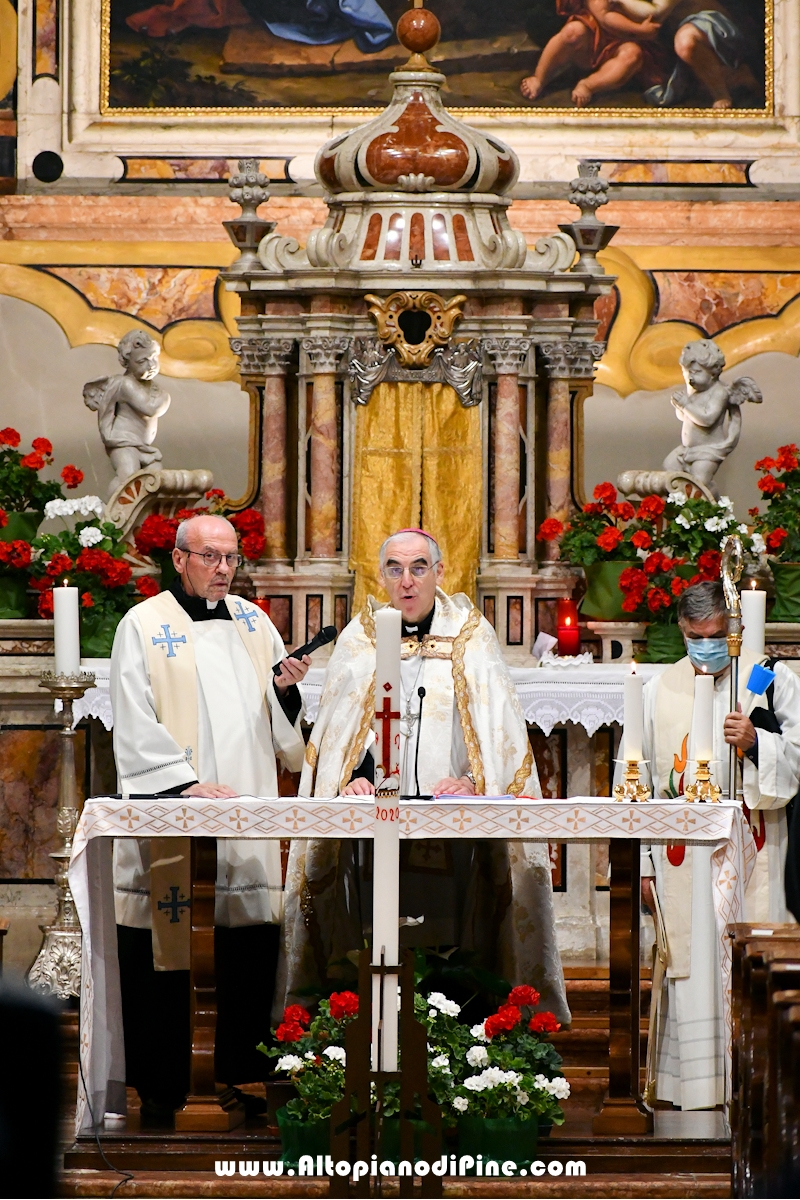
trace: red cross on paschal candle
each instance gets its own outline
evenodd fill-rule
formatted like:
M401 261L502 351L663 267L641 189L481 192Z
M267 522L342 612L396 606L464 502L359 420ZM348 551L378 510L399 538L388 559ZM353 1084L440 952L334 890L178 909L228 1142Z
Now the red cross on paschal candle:
M391 736L390 721L399 720L401 716L400 711L392 711L390 698L386 696L383 701L383 708L375 713L376 720L382 723L381 733L382 753L382 767L385 779L391 775Z

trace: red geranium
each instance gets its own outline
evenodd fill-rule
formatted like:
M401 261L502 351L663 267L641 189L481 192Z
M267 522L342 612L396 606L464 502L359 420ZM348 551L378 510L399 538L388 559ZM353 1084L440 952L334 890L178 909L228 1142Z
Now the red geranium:
M209 500L219 499L221 500L225 498L225 492L221 489L211 489L205 493L205 498Z
M721 552L717 550L706 550L698 557L698 568L702 579L711 580L718 578L720 574L721 562Z
M599 548L607 552L613 552L622 541L624 537L623 532L614 526L608 526L596 539L596 543Z
M529 1023L529 1029L535 1033L553 1033L558 1031L562 1027L556 1019L552 1012L546 1011L535 1014L531 1019Z
M10 542L0 541L0 562L13 568L22 569L30 565L32 556L31 545L23 540L15 540Z
M661 551L655 551L644 560L643 569L647 576L652 576L661 572L665 572L670 570L674 561Z
M563 523L554 518L548 518L541 523L536 536L538 540L550 542L561 536L564 530Z
M773 551L777 551L788 536L788 531L782 527L778 527L768 533L765 539L767 549Z
M257 510L253 508L249 508L237 513L233 514L228 518L230 522L240 535L252 533L264 534L264 520L262 514Z
M8 522L8 517L6 511L0 507L0 528L7 526Z
M39 452L33 452L20 458L20 466L37 472L43 469L45 465L45 459Z
M257 561L263 553L266 545L266 540L264 536L256 533L244 535L241 539L241 551L244 557L249 561Z
M79 486L84 480L84 472L72 464L68 464L61 470L61 476L62 480L68 489L73 489Z
M149 555L154 551L171 551L174 547L179 521L175 518L169 518L157 513L151 513L145 519L140 528L136 531L134 540L140 553L144 555Z
M340 1020L346 1017L357 1015L359 1004L359 999L357 995L349 991L344 991L339 993L332 993L329 999L330 1010L330 1014L335 1020Z
M677 597L689 586L688 581L678 576L677 576L672 579L670 587L673 595Z
M603 482L595 487L593 493L594 499L600 502L607 507L611 505L616 501L617 495L616 488L609 482Z
M132 572L131 566L120 559L115 558L106 551L93 548L85 548L81 553L76 561L76 570L97 574L105 586L110 588L123 587L129 582Z
M297 1022L281 1023L275 1031L276 1039L281 1042L295 1042L300 1040L304 1037L304 1032L301 1026Z
M42 454L46 458L51 458L53 451L52 443L48 439L41 437L33 439L32 444L32 449Z
M295 1004L285 1008L283 1016L286 1023L294 1023L299 1024L305 1028L310 1024L311 1017L308 1011L300 1005Z
M755 465L755 469L763 471L769 471L777 467L777 460L768 456L756 461Z
M85 608L89 608L94 606L94 600L91 591L84 591L81 596L81 606Z
M73 569L73 561L67 554L57 551L46 565L45 574L52 579L60 575Z
M632 535L631 540L632 544L638 549L648 549L652 543L652 537L646 530L638 530Z
M540 993L532 987L528 985L518 985L512 989L507 998L506 1005L526 1006L535 1006L540 1001Z
M583 512L590 515L601 515L604 511L604 507L601 503L587 502L583 507Z
M487 1037L491 1038L502 1032L510 1032L518 1025L522 1018L521 1009L515 1005L507 1003L498 1008L497 1013L487 1018L484 1024L484 1031Z
M618 519L627 521L634 518L635 512L633 504L628 501L623 501L612 505L610 509L611 515Z
M656 495L652 495L643 498L640 502L637 515L641 519L652 520L662 515L665 508L665 500L661 497Z
M0 443L8 446L14 448L18 447L22 438L19 433L10 426L0 430Z
M789 471L797 469L798 465L798 445L791 443L778 448L778 456L776 462L777 469L781 471Z
M670 594L663 588L655 587L650 589L647 595L647 605L651 612L656 613L662 608L666 608L670 606L671 600Z
M41 592L37 607L39 616L44 619L53 619L53 593L52 588L49 588Z
M151 576L140 576L135 583L135 588L143 598L150 598L158 594L160 590L159 586L155 579Z
M777 493L784 491L786 486L784 482L778 480L769 473L759 480L757 485L764 495L770 496Z

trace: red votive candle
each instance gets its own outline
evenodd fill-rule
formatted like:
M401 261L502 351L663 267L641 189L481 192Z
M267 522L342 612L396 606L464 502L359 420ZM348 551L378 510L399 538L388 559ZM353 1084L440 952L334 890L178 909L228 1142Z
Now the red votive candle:
M558 599L557 604L557 627L558 655L563 656L573 656L580 653L580 632L578 624L578 611L576 602L570 599Z

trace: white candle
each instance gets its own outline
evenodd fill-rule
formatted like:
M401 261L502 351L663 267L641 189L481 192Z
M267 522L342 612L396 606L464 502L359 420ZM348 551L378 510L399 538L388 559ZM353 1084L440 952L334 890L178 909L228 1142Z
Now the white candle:
M741 609L743 629L742 640L742 647L761 657L765 654L766 592L762 590L743 588L741 592Z
M77 674L80 670L79 592L77 587L59 586L53 589L55 658L55 674Z
M709 762L714 758L713 741L714 692L715 679L712 675L697 674L695 678L694 701L692 723L692 738L695 761Z
M642 747L643 739L643 679L635 673L635 663L631 671L624 679L624 757L626 761L632 761L641 762L643 755Z
M376 639L375 728L375 823L373 856L373 964L397 965L399 961L399 853L400 717L401 685L400 664L401 614L397 609L385 608L375 612ZM398 1043L397 975L373 976L372 1011L372 1069L378 1069L378 1045L380 1036L380 1069L390 1071L397 1071ZM379 1003L383 980L383 1006Z

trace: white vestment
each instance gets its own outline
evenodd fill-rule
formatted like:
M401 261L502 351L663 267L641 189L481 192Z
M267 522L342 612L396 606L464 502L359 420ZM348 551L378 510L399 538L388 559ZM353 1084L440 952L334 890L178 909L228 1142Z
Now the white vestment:
M266 621L272 661L266 664L267 692L262 690L237 620L188 621L196 668L197 722L197 754L191 766L185 750L159 719L148 664L139 608L132 609L120 622L113 647L110 684L114 717L114 750L122 793L152 794L196 781L225 783L240 794L270 797L277 796L276 748L292 770L299 770L305 745L298 728L291 726L280 706L272 682L271 666L285 655L283 641L264 613L250 602L234 596L237 612L249 614L251 628L255 620ZM283 896L279 842L272 840L219 840L215 924L232 927L281 921ZM140 928L151 928L150 879L150 842L132 839L114 841L114 880L117 923Z
M725 1040L719 955L711 885L711 848L699 846L671 849L665 846L642 847L642 876L653 876L666 927L669 955L656 1062L656 1098L686 1109L712 1108L725 1101ZM742 775L744 797L759 852L745 895L745 916L748 921L790 921L785 905L784 875L787 835L785 806L800 786L800 680L783 663L775 664L774 712L783 729L781 734L758 728L758 767L745 757ZM644 685L644 755L655 797L683 802L687 785L694 780L694 748L692 738L694 670L687 656ZM729 671L715 680L712 779L728 794L729 748L723 737L724 718L731 711ZM755 697L746 687L755 656L743 650L739 672L739 698L744 713L768 706L766 697Z

